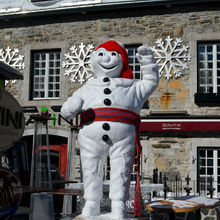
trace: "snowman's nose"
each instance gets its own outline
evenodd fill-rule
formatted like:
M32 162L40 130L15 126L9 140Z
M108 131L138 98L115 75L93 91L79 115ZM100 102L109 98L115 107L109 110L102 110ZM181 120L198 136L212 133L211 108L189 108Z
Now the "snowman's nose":
M109 55L107 54L105 54L103 58L104 63L105 62L109 62L111 59Z

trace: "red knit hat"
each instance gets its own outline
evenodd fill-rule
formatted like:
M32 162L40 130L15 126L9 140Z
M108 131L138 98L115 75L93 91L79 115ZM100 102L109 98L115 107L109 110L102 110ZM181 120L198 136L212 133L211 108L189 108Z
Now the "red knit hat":
M133 79L133 75L132 71L129 67L129 63L128 54L125 48L124 48L118 43L115 41L111 40L99 45L96 49L96 50L100 48L104 48L108 51L115 51L119 53L120 53L122 59L123 67L121 74L121 77L124 78Z

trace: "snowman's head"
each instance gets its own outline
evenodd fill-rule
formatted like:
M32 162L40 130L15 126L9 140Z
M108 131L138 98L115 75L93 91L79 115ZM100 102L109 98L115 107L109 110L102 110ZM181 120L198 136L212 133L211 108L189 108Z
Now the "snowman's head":
M111 40L104 43L97 47L97 49L92 53L91 58L91 62L92 70L95 76L99 77L102 76L106 76L111 78L115 78L120 77L133 79L133 75L131 70L128 66L128 56L127 52L121 43L116 42Z

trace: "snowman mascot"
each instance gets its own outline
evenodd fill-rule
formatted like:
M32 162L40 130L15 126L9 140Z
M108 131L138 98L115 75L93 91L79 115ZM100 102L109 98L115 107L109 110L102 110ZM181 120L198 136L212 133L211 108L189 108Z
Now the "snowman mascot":
M84 188L85 205L82 211L82 216L88 218L100 215L100 201L102 197L103 171L103 167L107 156L109 156L111 169L110 174L110 189L109 196L111 200L111 219L126 219L126 210L125 203L129 198L130 175L135 155L135 149L140 156L139 127L140 119L139 114L143 105L156 88L159 80L158 73L158 67L154 60L152 51L146 46L139 47L136 57L141 65L142 80L138 81L134 81L132 72L128 65L128 54L124 47L121 43L111 40L100 45L91 55L91 65L95 78L90 80L73 94L63 105L61 111L62 116L68 120L81 113L81 127L78 137L82 167ZM133 211L137 214L141 212L136 210ZM139 182L136 186L140 187Z

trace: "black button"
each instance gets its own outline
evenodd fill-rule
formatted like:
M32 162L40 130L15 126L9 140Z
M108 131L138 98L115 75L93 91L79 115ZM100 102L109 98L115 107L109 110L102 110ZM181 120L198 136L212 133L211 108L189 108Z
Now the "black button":
M109 88L105 88L104 90L104 94L111 94L111 90Z
M107 131L110 130L110 125L108 123L104 123L102 126L103 129Z
M104 102L105 105L110 106L111 104L111 100L109 99L105 99Z
M107 77L105 77L104 79L103 77L103 82L107 82L111 80Z
M109 137L108 135L103 135L102 137L103 141L108 141Z

